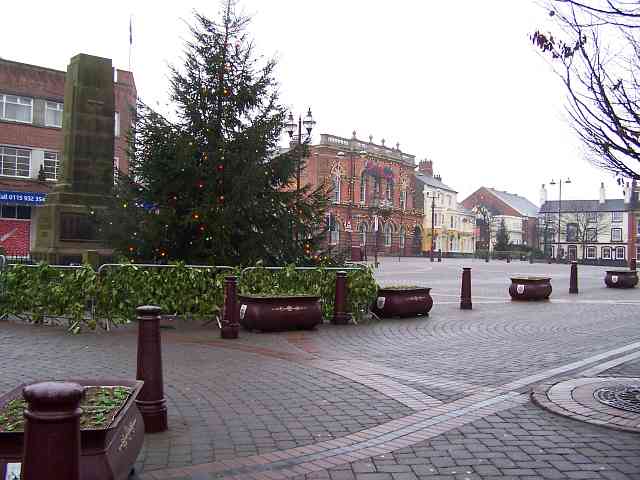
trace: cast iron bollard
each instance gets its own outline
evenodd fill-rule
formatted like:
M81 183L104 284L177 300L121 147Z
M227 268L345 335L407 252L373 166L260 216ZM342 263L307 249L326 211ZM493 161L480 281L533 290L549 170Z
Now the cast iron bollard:
M472 309L471 288L471 267L463 267L462 283L461 290L461 296L460 309Z
M570 281L569 294L579 294L578 285L578 266L576 261L572 261L570 271Z
M442 252L440 249L438 252L438 257L437 261L440 262L442 261Z
M239 331L237 297L237 276L225 276L224 293L224 303L223 318L221 326L221 338L226 339L234 339L238 338Z
M24 387L23 395L28 405L24 412L25 420L25 427L23 449L22 478L26 480L80 480L80 420L81 410L79 406L83 393L83 388L76 383L62 382L43 382Z
M144 420L146 434L167 431L167 409L163 391L163 382L162 359L160 331L159 327L161 310L159 306L141 306L136 308L138 325L137 380L145 381L136 402Z
M631 258L629 264L630 262L629 266L630 270L636 270L637 268L637 260L635 258Z
M511 261L511 256L509 255L507 255L506 259L506 263L510 263Z
M334 308L334 314L331 323L336 324L343 325L348 323L350 319L350 314L346 313L346 287L347 275L345 271L338 271L336 274L335 295Z

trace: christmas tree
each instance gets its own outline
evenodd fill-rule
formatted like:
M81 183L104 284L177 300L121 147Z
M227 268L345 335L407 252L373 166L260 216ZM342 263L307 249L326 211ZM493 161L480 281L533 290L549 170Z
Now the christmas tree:
M236 14L234 1L227 0L219 23L196 13L191 30L192 38L186 45L183 66L171 68L171 97L177 120L171 121L141 102L138 106L132 139L129 175L118 175L114 204L99 219L99 227L107 241L119 252L136 261L178 260L222 264L248 264L260 260L273 264L303 260L323 230L323 221L328 195L323 187L312 190L306 185L296 191L294 179L300 155L295 149L281 154L278 147L286 112L279 103L277 83L274 78L275 60L268 60L260 65L246 30L249 19Z

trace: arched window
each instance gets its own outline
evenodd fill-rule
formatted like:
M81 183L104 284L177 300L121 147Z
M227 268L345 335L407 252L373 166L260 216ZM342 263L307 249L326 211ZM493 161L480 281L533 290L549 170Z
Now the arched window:
M340 201L341 196L340 187L340 175L336 173L333 179L333 189L334 197L333 202L335 203L339 203Z
M361 178L360 185L360 203L362 204L366 203L366 199L367 181L367 177L363 174Z
M391 224L387 223L384 227L384 243L385 247L390 247L392 243L392 239L393 229Z
M404 249L405 245L405 229L403 225L400 229L399 238L399 245L400 249Z
M358 228L358 230L360 238L360 244L364 246L367 244L367 240L368 226L366 223L361 223Z

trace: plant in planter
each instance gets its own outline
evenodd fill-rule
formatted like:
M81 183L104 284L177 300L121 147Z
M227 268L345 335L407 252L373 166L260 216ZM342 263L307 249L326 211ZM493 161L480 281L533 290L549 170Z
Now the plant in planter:
M552 287L550 283L551 277L527 276L511 277L511 284L509 288L509 294L513 300L544 300L548 299L552 292Z
M126 480L142 446L144 435L143 420L135 401L143 385L142 381L112 380L100 380L96 381L84 380L72 380L84 387L84 397L81 403L83 411L81 418L81 445L80 472L82 480ZM0 463L19 463L22 458L23 436L23 412L25 404L22 398L22 390L27 385L21 385L0 397Z
M638 275L636 270L611 270L607 271L604 279L605 283L608 288L634 288L638 283Z
M378 288L377 298L371 309L379 316L384 318L397 317L412 317L424 315L428 315L433 305L433 301L430 295L430 288L422 287L411 285L392 285Z

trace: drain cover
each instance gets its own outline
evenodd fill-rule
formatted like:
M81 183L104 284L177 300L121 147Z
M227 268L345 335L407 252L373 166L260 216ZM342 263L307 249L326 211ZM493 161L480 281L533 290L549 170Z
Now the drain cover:
M602 403L610 406L619 409L636 413L640 413L640 385L615 385L617 386L604 387L599 389L594 392L595 399Z

